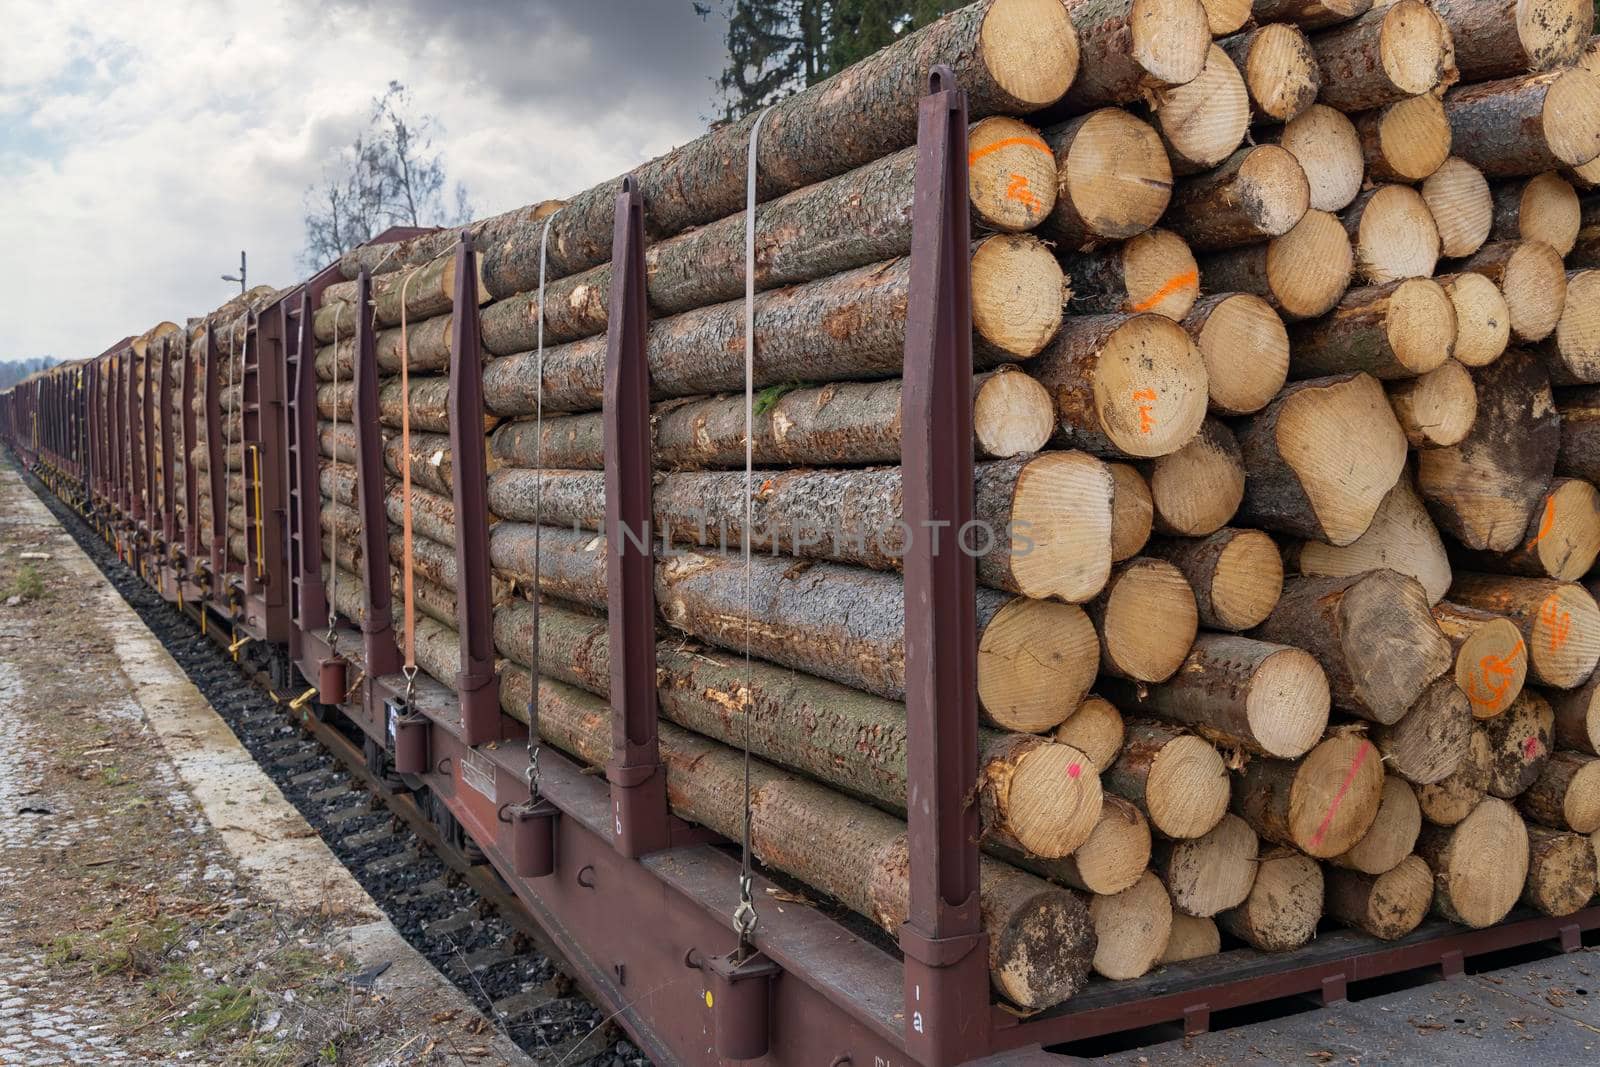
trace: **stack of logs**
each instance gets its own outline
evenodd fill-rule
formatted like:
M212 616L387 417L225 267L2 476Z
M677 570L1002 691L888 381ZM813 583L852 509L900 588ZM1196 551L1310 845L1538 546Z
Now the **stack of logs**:
M1519 905L1566 915L1594 898L1600 809L1600 607L1582 583L1600 553L1600 201L1600 66L1589 0L985 0L914 33L839 77L775 104L761 130L755 259L754 525L745 529L743 356L746 118L635 169L645 208L654 438L661 745L674 810L737 840L742 816L741 742L754 750L752 843L759 858L894 932L906 916L905 748L899 372L905 340L917 98L932 62L949 62L969 97L976 479L978 650L984 910L996 991L1026 1010L1061 1002L1095 973L1115 980L1220 951L1226 937L1269 952L1304 946L1325 918L1392 940L1434 915L1481 928ZM597 766L609 757L602 397L616 181L477 223L495 620L505 712L524 719L535 676L545 740ZM325 542L340 611L355 620L363 604L352 421L355 318L373 316L387 471L412 475L417 662L448 685L458 667L453 547L454 515L447 406L455 230L349 253L344 276L373 272L373 306L356 309L354 280L329 286L316 314ZM538 377L540 246L546 235L542 383ZM741 537L754 547L749 620ZM404 505L391 486L387 512L397 531ZM407 546L391 531L395 575ZM410 453L396 430L409 408Z

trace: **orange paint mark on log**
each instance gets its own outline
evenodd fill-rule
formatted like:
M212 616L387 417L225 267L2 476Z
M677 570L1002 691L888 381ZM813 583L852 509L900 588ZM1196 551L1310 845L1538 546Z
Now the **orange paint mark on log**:
M1150 311L1169 297L1188 288L1198 285L1199 277L1197 270L1191 270L1170 278L1149 297L1131 306L1131 312L1142 313Z
M1486 655L1480 661L1477 674L1472 677L1467 695L1473 703L1489 709L1498 708L1504 701L1509 691L1517 660L1525 653L1525 647L1519 638L1513 650L1506 656ZM1481 696L1478 691L1480 679L1484 680L1490 691L1489 696Z
M1559 652L1569 638L1572 624L1570 613L1561 610L1557 592L1552 594L1541 604L1540 619L1550 631L1549 646L1552 653Z
M1028 147L1053 155L1051 148L1042 138L1025 136L1015 136L1000 139L989 144L969 151L969 166L976 164L979 160L993 153L1012 147Z
M1043 204L1029 186L1028 178L1024 175L1012 172L1006 195L1008 199L1022 203L1031 211L1042 214Z
M1552 496L1547 502L1538 532L1527 544L1526 550L1531 550L1543 540L1552 530L1555 518L1555 502Z
M1356 776L1359 772L1372 748L1371 743L1363 742L1352 762L1351 766L1344 780L1329 806L1327 813L1313 836L1310 845L1314 848L1320 845L1331 826L1333 820Z
M1132 394L1133 399L1138 405L1138 411L1140 422L1140 432L1146 434L1150 433L1156 422L1152 406L1158 398L1156 391L1151 389L1135 390Z

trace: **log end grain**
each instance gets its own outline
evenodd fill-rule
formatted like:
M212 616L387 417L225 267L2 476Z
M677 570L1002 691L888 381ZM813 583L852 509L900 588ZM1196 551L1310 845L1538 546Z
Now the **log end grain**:
M1093 392L1094 420L1111 445L1126 456L1154 458L1175 452L1194 438L1203 423L1208 400L1204 359L1180 325L1158 315L1147 314L1131 317L1111 334L1101 350L1094 371Z
M1001 885L988 875L999 865L987 865L981 902L988 930L991 980L996 990L1019 1007L1040 1009L1062 1003L1086 985L1095 949L1094 924L1081 900L1072 893L1013 870Z
M1198 265L1187 243L1180 237L1166 229L1154 228L1125 242L1122 251L1123 270L1128 300L1125 310L1131 313L1154 313L1176 321L1182 321L1194 306L1199 294L1199 276Z
M1512 799L1527 791L1538 779L1550 761L1553 739L1554 717L1552 707L1542 694L1530 688L1525 690L1503 715L1483 722L1482 728L1490 744L1489 772L1487 790L1494 797Z
M1287 123L1278 136L1280 145L1296 156L1309 182L1311 209L1323 212L1338 212L1348 206L1360 192L1365 168L1360 137L1355 127L1343 113L1325 105L1315 104Z
M1427 822L1439 826L1454 826L1466 818L1486 795L1493 750L1487 734L1483 729L1474 729L1469 740L1467 752L1455 770L1439 782L1418 787L1417 794L1419 805Z
M1480 274L1468 272L1440 278L1451 298L1457 316L1457 338L1453 357L1466 367L1482 367L1491 363L1505 352L1510 342L1511 316L1505 297L1495 282Z
M1511 333L1520 342L1533 343L1549 337L1558 324L1566 303L1568 286L1562 256L1543 242L1518 242L1505 261L1498 281L1509 310Z
M1167 680L1184 662L1198 630L1198 612L1192 587L1177 567L1163 560L1140 556L1121 567L1095 606L1100 627L1103 665L1113 673L1132 680L1152 683Z
M1243 73L1252 98L1259 113L1268 120L1286 122L1298 116L1314 103L1321 85L1321 75L1316 56L1302 30L1284 23L1268 23L1253 35L1244 64Z
M1209 50L1205 66L1199 77L1184 85L1157 91L1154 106L1156 124L1168 149L1174 173L1191 174L1210 169L1229 157L1244 140L1250 121L1249 95L1243 77L1233 62L1222 49L1213 44Z
M1030 454L1039 450L1049 441L1055 425L1055 414L1048 391L1035 379L1014 369L985 376L976 389L973 410L973 428L978 450L981 455L994 458L1006 458Z
M1067 126L1077 130L1067 141L1046 135L1056 146L1058 185L1056 204L1046 229L1072 241L1125 240L1147 230L1158 221L1170 202L1172 183L1171 165L1159 135L1152 127L1118 108L1105 108Z
M990 116L972 125L968 137L969 175L969 197L976 219L988 227L1001 232L1021 232L1036 228L1053 209L1057 192L1057 175L1053 151L1032 126L1008 116Z
M1503 617L1492 617L1474 625L1461 637L1456 652L1456 663L1453 676L1458 687L1467 697L1474 719L1493 718L1506 711L1520 695L1527 676L1528 660L1525 643L1515 624ZM1448 614L1458 611L1453 605L1441 604L1438 609Z
M1477 391L1470 372L1458 361L1451 358L1435 369L1416 378L1386 385L1395 415L1411 446L1418 449L1449 447L1459 444L1470 432L1477 417Z
M1203 306L1183 321L1205 360L1210 408L1221 415L1248 415L1265 407L1282 388L1287 378L1290 361L1290 340L1282 319L1267 301L1250 293L1234 293L1207 300Z
M1562 799L1562 817L1567 827L1576 832L1588 835L1600 830L1600 759L1583 762L1572 774Z
M1136 468L1127 463L1109 463L1113 479L1112 540L1112 562L1121 562L1138 554L1147 543L1153 530L1154 506L1148 483Z
M1426 374L1444 365L1452 353L1456 335L1456 322L1453 302L1444 288L1430 278L1416 277L1401 281L1388 297L1384 322L1388 345L1397 360L1414 375Z
M1131 31L1130 56L1153 85L1181 85L1189 83L1200 75L1212 37L1207 12L1200 0L1133 0L1127 17Z
M1072 604L1090 600L1102 590L1112 566L1114 483L1106 464L1082 452L1043 452L1027 461L1017 475L1011 496L1010 523L1013 528L1009 570L1018 592L1036 599L1056 598Z
M1215 747L1200 737L1186 734L1164 745L1153 761L1147 782L1145 796L1148 814L1154 828L1167 837L1181 839L1200 837L1214 828L1227 812L1230 786L1227 768Z
M984 65L994 84L1017 103L1017 112L1031 112L1051 105L1063 96L1076 78L1079 64L1079 40L1064 5L1054 0L995 0L984 17L978 40Z
M1593 596L1582 586L1575 583L1561 583L1540 602L1528 637L1532 672L1540 683L1559 689L1575 688L1587 680L1600 660L1600 610Z
M1092 695L1084 699L1076 711L1064 722L1057 726L1051 736L1056 742L1073 747L1082 752L1093 762L1097 773L1103 773L1116 759L1122 747L1125 726L1120 712L1113 704L1101 697Z
M1215 955L1221 951L1221 934L1213 918L1199 918L1182 914L1175 911L1167 948L1160 961L1164 965L1190 961Z
M1437 96L1428 93L1401 101L1382 110L1375 119L1376 157L1381 160L1380 169L1385 176L1404 182L1422 181L1435 174L1449 157L1453 139L1452 130L1442 103Z
M1576 581L1587 575L1600 555L1600 492L1590 483L1581 479L1560 479L1546 498L1544 508L1531 532L1534 553L1543 574L1559 581Z
M1595 23L1595 11L1593 5L1585 0L1519 0L1516 6L1516 23L1518 38L1529 69L1543 70L1569 63L1577 59L1590 39Z
M1331 697L1325 672L1311 655L1299 649L1285 647L1264 660L1252 679L1246 703L1246 714L1256 741L1270 755L1286 758L1298 758L1313 748L1327 726Z
M1093 896L1088 907L1094 924L1097 943L1093 961L1093 971L1105 978L1113 980L1130 980L1147 974L1159 961L1166 949L1172 921L1172 905L1165 888L1153 873L1146 871L1131 887L1116 894Z
M1211 831L1197 838L1162 844L1157 855L1158 869L1171 895L1174 908L1185 915L1208 918L1244 903L1256 878L1260 839L1244 820L1228 813Z
M1433 274L1441 252L1441 238L1432 214L1420 193L1405 185L1383 185L1378 188L1361 208L1356 222L1355 245L1356 270L1368 283L1377 285L1408 278L1428 278Z
M1410 854L1389 870L1373 875L1351 870L1331 869L1327 871L1327 911L1334 918L1382 940L1396 940L1414 931L1426 917L1433 897L1434 879L1426 861Z
M1265 266L1267 286L1283 312L1293 318L1310 318L1324 314L1335 306L1347 288L1355 265L1355 251L1344 229L1334 215L1312 210L1286 234L1269 242Z
M1435 908L1448 920L1477 929L1499 922L1514 907L1524 888L1529 864L1527 827L1513 808L1503 800L1487 796L1454 828L1426 828L1419 838L1418 852L1433 871Z
M1239 907L1223 913L1218 918L1219 925L1261 951L1274 952L1289 951L1308 943L1314 936L1323 911L1324 881L1321 867L1314 860L1289 850L1275 850L1262 857L1256 880L1247 899Z
M1288 804L1288 829L1295 843L1308 855L1319 858L1332 858L1350 850L1371 827L1380 805L1385 777L1381 757L1370 741L1355 734L1331 736L1310 751L1295 771Z
M1016 762L1006 764L1008 776L1004 786L1006 797L1006 830L1027 853L1047 858L1058 858L1071 854L1087 841L1101 814L1102 792L1099 777L1087 755L1067 744L1033 744Z
M1352 848L1331 861L1336 866L1372 875L1380 875L1394 868L1411 854L1422 826L1422 813L1412 786L1398 776L1388 775L1384 779L1382 796L1377 814L1371 827ZM1427 897L1425 893L1422 910L1425 914Z
M979 700L988 718L1002 727L1028 733L1050 730L1068 718L1080 705L1096 675L1098 641L1093 623L1078 606L1016 597L1001 606L979 636Z
M1586 384L1600 382L1600 271L1569 272L1567 298L1552 339L1544 343L1546 363L1556 384Z
M1545 142L1555 158L1570 166L1582 166L1600 156L1600 78L1579 67L1575 67L1561 73L1549 86L1545 95L1541 117Z
M1596 857L1588 835L1557 831L1531 825L1528 829L1530 849L1530 860L1527 880L1522 897L1523 902L1544 914L1555 917L1571 915L1589 903L1596 891Z
M1277 237L1286 234L1303 218L1310 207L1309 183L1300 164L1293 154L1277 145L1265 144L1249 150L1238 170L1235 190L1243 203L1251 206L1251 214L1261 237Z
M1178 451L1155 460L1148 465L1148 478L1157 529L1164 534L1204 538L1222 528L1233 516L1243 498L1245 475L1237 443L1230 431L1218 420L1208 420L1195 438Z
M1442 20L1419 0L1397 0L1383 17L1378 49L1383 71L1389 82L1401 96L1413 96L1429 92L1439 84L1446 74L1451 46L1450 33Z
M1213 37L1221 37L1236 32L1250 19L1252 12L1251 0L1202 0L1206 13L1210 32Z
M1152 851L1152 838L1148 821L1135 805L1122 798L1108 795L1104 799L1099 819L1087 840L1073 852L1071 859L1080 887L1097 894L1108 895L1124 891L1139 881L1149 865Z
M1266 619L1281 596L1284 574L1281 554L1270 536L1258 530L1240 530L1220 552L1214 568L1210 593L1210 621L1225 630L1241 631L1253 628Z
M1059 330L1064 314L1067 280L1061 266L1046 244L1028 235L1001 235L982 240L972 254L971 267L972 319L976 337L989 349L1007 359L1026 360L1040 353Z
M1441 255L1447 258L1458 258L1472 255L1489 239L1493 222L1493 197L1487 180L1478 168L1458 157L1450 157L1442 162L1422 183L1422 196L1434 219L1441 241Z
M1578 195L1570 182L1554 172L1546 172L1533 177L1523 184L1515 202L1517 231L1513 236L1526 240L1538 240L1550 245L1563 257L1573 251L1582 223L1582 211Z

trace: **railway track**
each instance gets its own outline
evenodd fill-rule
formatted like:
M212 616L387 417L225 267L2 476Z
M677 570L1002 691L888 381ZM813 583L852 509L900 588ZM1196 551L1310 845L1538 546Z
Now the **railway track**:
M267 665L251 662L249 647L237 663L211 630L202 636L194 608L180 612L129 569L87 524L29 474L28 485L150 629L266 773L411 944L463 992L486 1017L539 1062L574 1067L647 1067L649 1060L582 995L537 926L489 866L479 861L452 817L425 792L412 793L365 750L358 731L339 720L292 710L272 692Z

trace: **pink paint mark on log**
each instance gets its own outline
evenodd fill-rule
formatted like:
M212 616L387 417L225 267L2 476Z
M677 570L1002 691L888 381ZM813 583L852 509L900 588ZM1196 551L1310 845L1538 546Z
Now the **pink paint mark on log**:
M1070 765L1067 771L1069 778L1076 780L1081 776L1082 772L1081 766L1075 763Z
M1324 818L1312 838L1310 843L1313 848L1320 846L1330 828L1335 816L1355 778L1359 772L1372 748L1371 744L1364 741L1352 762L1344 780L1331 802Z
M1523 748L1526 759L1535 759L1540 753L1541 749L1541 745L1537 737L1531 736L1525 740Z

